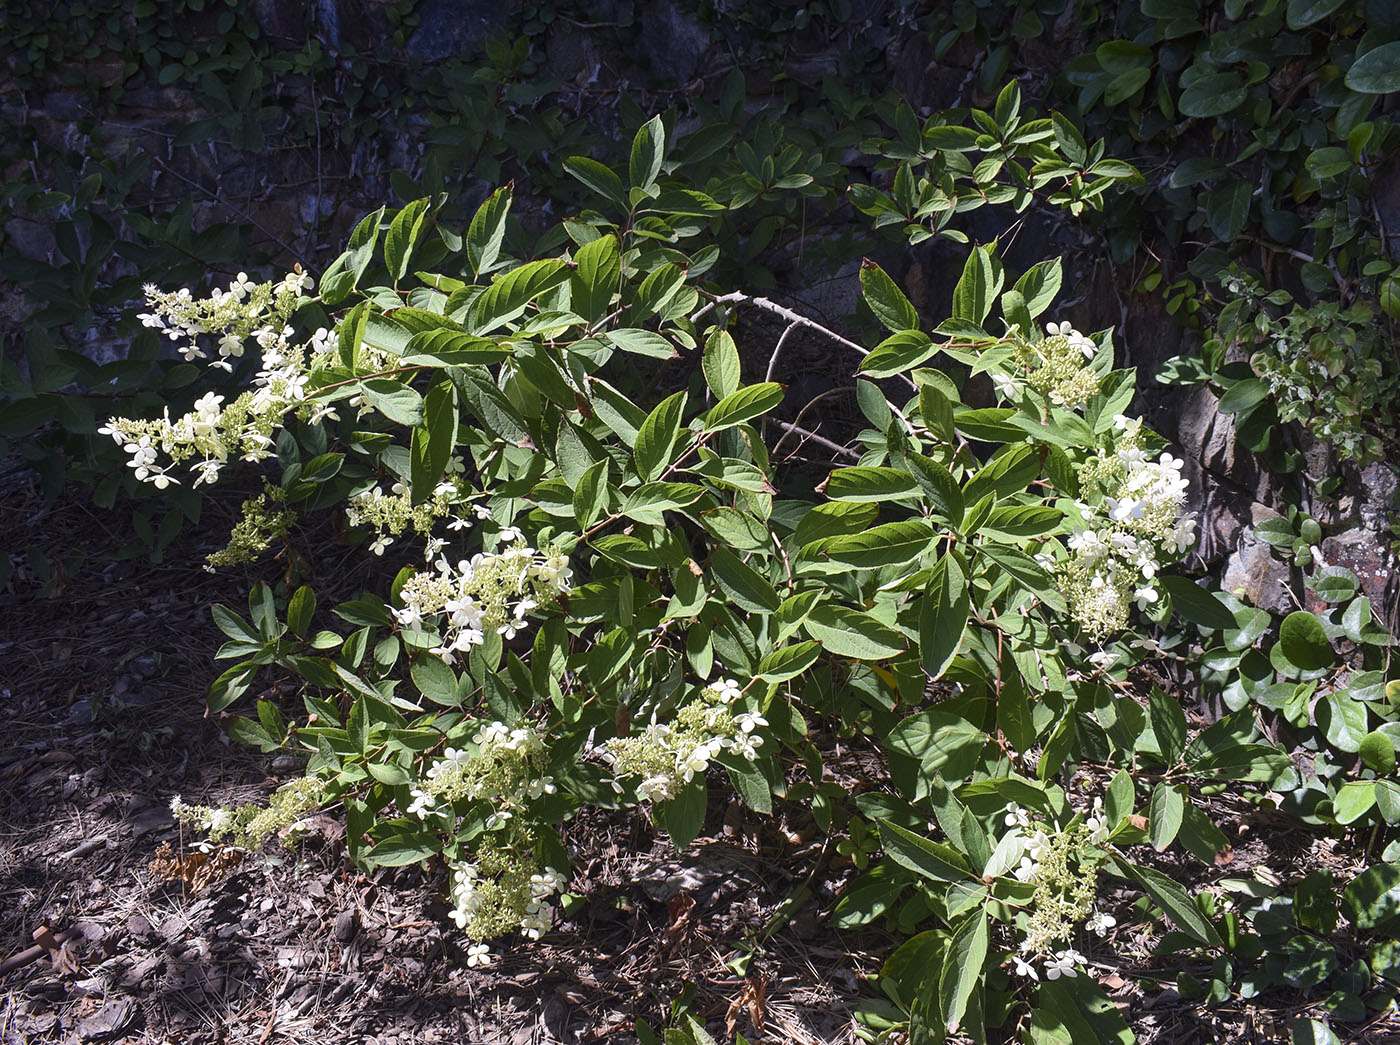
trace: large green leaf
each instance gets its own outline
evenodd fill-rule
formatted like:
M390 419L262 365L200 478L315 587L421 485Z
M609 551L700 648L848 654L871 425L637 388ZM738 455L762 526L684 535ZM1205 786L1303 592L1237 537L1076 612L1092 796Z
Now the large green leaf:
M1283 656L1292 664L1305 671L1317 670L1331 665L1335 659L1335 654L1322 623L1314 614L1303 609L1289 614L1280 625L1279 644Z
M919 639L921 663L927 677L935 680L941 677L959 651L970 613L970 592L965 573L955 553L950 552L938 560L924 595L919 604Z
M1400 92L1400 41L1392 41L1381 45L1367 52L1356 60L1349 69L1345 78L1345 84L1351 90L1366 94L1387 94Z
M899 469L885 467L855 466L834 470L819 490L833 500L864 502L878 502L897 499L913 495L918 491L915 482L909 474Z
M609 233L581 246L575 253L575 269L571 276L571 309L590 323L596 324L609 313L613 296L618 292L621 272L621 256L617 238Z
M862 262L859 277L865 301L882 325L892 332L901 332L919 328L918 312L890 277L875 263L867 259Z
M635 458L638 473L643 480L649 481L658 477L672 462L672 455L680 430L680 425L686 399L686 393L683 389L662 401L643 421L636 435Z
M477 210L469 226L464 243L465 252L473 273L479 275L492 271L497 265L497 261L506 230L507 220L512 201L512 195L509 187L502 187L494 192Z
M661 167L665 148L665 129L658 114L649 119L638 131L634 137L629 160L629 177L633 188L648 189L654 184Z
M735 604L746 611L758 613L773 613L782 602L771 582L727 548L720 546L712 551L710 565L714 575L720 586Z
M809 635L821 643L832 654L864 660L881 660L902 653L907 646L907 641L901 633L862 611L830 603L823 603L813 608L803 624Z
M878 828L882 844L890 858L900 865L932 880L957 882L973 876L962 854L948 846L937 843L886 820L878 820Z
M939 994L944 1023L949 1033L956 1032L967 1010L969 999L982 980L989 942L989 929L986 907L979 907L958 928L952 938L939 982Z
M715 431L734 426L771 411L783 400L783 387L774 381L744 387L728 394L704 415L703 422L706 431Z
M1169 919L1180 929L1198 942L1210 947L1220 947L1222 942L1213 925L1193 902L1182 886L1165 874L1154 869L1126 863L1126 868L1130 876L1138 881L1149 895L1164 911Z
M909 519L880 525L859 533L834 538L825 545L825 553L832 560L861 569L871 569L908 563L918 558L931 544L935 535L933 527L923 519Z

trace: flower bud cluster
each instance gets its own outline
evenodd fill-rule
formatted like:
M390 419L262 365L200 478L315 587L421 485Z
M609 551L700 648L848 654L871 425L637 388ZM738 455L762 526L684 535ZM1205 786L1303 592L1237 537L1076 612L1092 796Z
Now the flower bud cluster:
M604 746L604 755L618 775L632 774L643 778L636 788L639 798L645 801L658 802L670 799L698 773L703 774L720 751L728 750L750 761L756 760L764 739L753 731L769 723L757 712L735 710L742 691L736 680L725 678L704 687L699 698L680 709L671 724L651 723L639 734L609 740Z
M526 543L517 530L504 533L515 541L498 554L478 554L454 564L440 556L433 570L416 571L403 585L399 596L404 606L393 613L402 627L420 627L431 620L442 640L431 652L450 664L455 655L482 643L487 629L512 639L525 625L529 611L570 591L572 574L567 556L553 547L541 553Z
M549 900L564 889L568 877L550 866L540 871L517 851L509 847L484 847L477 852L475 862L452 863L451 897L454 906L450 916L467 937L477 943L468 949L468 965L488 966L494 958L484 942L519 929L528 939L539 939L549 927Z
M1070 410L1080 409L1099 391L1099 374L1089 364L1098 349L1093 340L1068 324L1048 323L1045 337L1038 341L1030 341L1013 328L1011 338L1020 372L1014 376L1000 375L994 380L1002 396L1014 398L1027 386L1047 397L1051 402Z
M454 506L464 498L468 490L461 480L454 477L441 480L430 497L421 503L414 506L408 486L401 482L395 483L387 495L377 486L364 490L349 502L346 509L347 519L352 526L368 526L377 530L377 536L370 546L375 555L382 555L385 549L409 527L421 535L428 535L439 521L454 514ZM457 459L457 471L461 470L461 459Z
M335 413L329 408L307 401L304 390L310 370L327 362L334 356L334 336L320 330L309 344L294 344L288 320L313 280L298 270L277 283L253 284L242 272L226 292L216 290L206 299L195 299L186 288L166 295L150 284L144 289L152 312L139 317L146 326L161 330L173 340L185 342L180 350L187 360L207 357L197 339L206 335L217 339L217 358L208 365L232 371L232 360L242 357L249 339L255 342L262 354L262 366L253 379L253 387L225 406L225 397L208 392L186 413L173 421L168 413L156 420L113 418L98 432L111 436L132 457L128 462L137 479L163 489L180 481L170 472L173 465L194 459L195 485L214 483L230 458L259 461L272 456L275 434L289 410L310 424Z
M544 736L529 725L511 728L496 720L473 734L471 748L447 748L442 758L435 761L412 791L413 801L406 813L426 820L430 813L453 817L452 805L460 801L489 803L493 809L486 823L487 830L500 830L530 802L557 791L554 778L542 772L546 752Z
M210 567L233 565L252 561L265 551L273 540L285 535L296 516L294 511L274 507L274 503L280 500L280 491L268 483L263 493L245 501L241 508L241 519L232 527L227 547L206 557Z
M254 850L259 848L274 834L286 831L285 842L290 846L295 840L295 828L306 815L320 806L326 798L327 782L315 777L303 777L282 786L271 795L266 805L254 803L236 807L214 807L186 805L178 795L171 802L171 812L179 822L207 832L209 843L228 844L243 849Z
M1149 459L1143 447L1144 431L1141 420L1118 415L1114 421L1119 433L1110 451L1088 461L1079 472L1083 487L1097 489L1103 499L1100 506L1081 500L1073 504L1078 520L1067 543L1071 555L1059 563L1047 557L1043 564L1054 570L1074 616L1090 635L1101 637L1126 627L1130 601L1143 610L1159 599L1153 583L1160 565L1190 549L1195 543L1195 515L1183 512L1188 483L1182 476L1183 461L1163 452L1156 462Z
M1083 821L1063 829L1032 821L1027 811L1013 804L1003 819L1010 830L997 849L1006 849L1008 840L1024 854L1011 871L1020 882L1034 883L1035 890L1029 905L1030 913L1021 926L1024 933L1020 951L1014 958L1016 973L1040 979L1033 961L1042 961L1047 980L1075 976L1086 958L1070 946L1075 928L1084 923L1101 936L1116 922L1114 918L1093 908L1097 897L1097 863L1089 856L1091 844L1101 841L1106 832L1101 799L1096 799L1093 813Z

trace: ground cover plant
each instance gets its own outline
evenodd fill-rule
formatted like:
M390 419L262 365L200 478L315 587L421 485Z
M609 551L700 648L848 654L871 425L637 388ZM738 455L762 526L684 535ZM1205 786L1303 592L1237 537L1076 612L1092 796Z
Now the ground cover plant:
M363 868L440 865L468 966L485 967L565 919L573 902L571 824L588 809L635 808L683 851L703 830L715 794L727 793L758 817L802 805L860 869L828 914L835 927L884 922L905 938L875 979L885 998L861 1005L864 1037L1134 1040L1097 978L1131 927L1159 960L1180 955L1178 987L1223 1000L1287 985L1317 997L1290 1030L1302 1041L1386 1007L1394 867L1383 860L1346 885L1311 876L1293 897L1245 880L1191 896L1157 858L1177 846L1211 866L1230 850L1202 800L1221 791L1322 824L1388 823L1396 811L1385 634L1345 570L1314 579L1328 610L1283 619L1267 655L1252 648L1275 628L1268 614L1169 571L1195 541L1180 461L1127 410L1136 393L1133 371L1115 369L1113 338L1049 320L1063 277L1054 258L1009 277L993 245L971 246L945 320L929 329L885 270L867 260L859 276L864 304L886 333L870 350L764 298L704 281L718 251L705 234L720 205L667 160L667 129L658 117L637 130L624 172L580 156L565 165L600 202L563 223L568 249L521 257L508 248L510 190L493 193L463 230L437 222L432 199L367 216L317 285L301 271L269 284L240 280L205 297L148 287L145 321L218 368L256 351L262 367L237 399L204 392L186 414L106 423L137 478L158 487L211 483L240 462L277 461L281 476L252 501L216 564L258 557L305 512L340 510L365 552L401 566L391 584L326 609L294 570L251 591L247 614L216 606L228 667L208 696L237 740L305 755L306 771L261 802L218 808L175 797L174 815L217 853L294 842L314 811L341 808L350 858ZM1010 184L977 202L1025 204L1037 191L1074 210L1134 170L1088 147L1068 120L1023 118L1015 85L962 127L937 116L912 132L938 170L893 194L924 209L907 217L911 239L944 230L960 183L1011 167ZM729 323L745 308L770 312L850 350L866 429L859 453L813 477L771 453L784 438L811 434L780 414L782 382L746 380ZM1196 646L1229 711L1193 738L1181 704L1151 674ZM833 736L869 753L867 775L833 789L823 763ZM1307 729L1317 714L1316 757L1306 773L1266 732L1275 721ZM295 679L297 702L247 696L270 673ZM708 1040L695 1014L679 1012L667 1040ZM1342 911L1355 931L1349 964L1328 940ZM966 403L970 380L986 374L992 403Z
M277 868L326 861L346 891L436 892L439 903L382 919L422 969L421 937L436 933L439 961L490 982L546 954L589 950L611 868L662 838L676 867L700 861L710 839L751 836L760 879L775 871L786 894L756 924L729 920L711 943L736 995L715 1009L706 971L655 984L587 1032L611 1040L760 1040L777 941L797 920L843 970L840 1040L1380 1040L1393 1031L1400 851L1392 639L1356 572L1320 563L1321 525L1297 511L1255 529L1307 578L1296 611L1271 614L1183 565L1198 541L1186 463L1138 418L1143 389L1112 328L1082 333L1069 321L1069 261L1010 259L1028 210L1138 230L1128 207L1155 208L1158 134L1137 90L1158 76L1157 108L1203 105L1197 78L1239 75L1218 37L1286 22L1298 61L1331 61L1305 137L1345 135L1349 158L1271 143L1198 173L1217 188L1172 202L1194 234L1278 225L1268 193L1243 205L1235 182L1277 159L1309 208L1352 208L1389 150L1390 124L1342 94L1383 96L1362 59L1387 47L1384 24L1362 39L1350 5L1226 5L1225 19L1146 2L1110 25L1076 12L1115 40L1066 70L1080 103L1040 117L1000 78L1015 57L989 6L937 47L979 34L982 106L948 111L854 95L833 80L747 113L743 76L730 75L693 121L631 109L616 147L536 112L517 152L490 100L535 98L529 46L493 47L470 101L495 122L438 127L538 193L502 184L465 204L441 155L392 183L399 200L362 217L330 264L207 278L203 266L239 261L220 237L207 260L177 220L181 273L141 287L142 354L97 370L40 349L6 371L11 433L69 418L25 445L52 499L79 443L107 507L135 487L147 550L161 551L195 524L213 570L252 590L214 606L226 668L208 693L208 716L271 765L272 779L218 799L206 780L159 796L179 825L144 873L200 895L276 890ZM1360 222L1312 243L1340 284L1202 255L1216 304L1177 283L1167 308L1210 326L1200 357L1174 359L1164 377L1212 387L1245 444L1292 471L1297 425L1359 463L1382 457L1390 426L1383 241L1345 239ZM793 257L824 275L849 262L858 315L837 322L771 291ZM658 952L673 957L714 911L689 887L668 895ZM960 275L933 298L897 274L902 254L954 250ZM110 747L159 752L171 728L141 732L116 701L91 713ZM792 358L805 342L823 346L843 387L801 402ZM81 264L45 278L42 342L64 327L63 283ZM171 81L219 77L218 44L167 67ZM1018 5L1009 37L1036 40L1057 5ZM813 845L796 872L760 841L765 831ZM360 899L321 934L348 945L369 903ZM257 129L236 105L189 136ZM50 596L67 582L52 553L28 561ZM1190 1031L1162 1029L1151 1009L1197 1013ZM1249 66L1248 102L1284 88ZM424 82L434 98L466 73L451 65ZM145 374L159 345L174 353L157 388ZM228 486L242 511L216 519ZM84 255L95 285L103 238ZM267 866L261 887L229 878ZM312 53L296 75L334 68ZM102 395L63 383L78 373Z

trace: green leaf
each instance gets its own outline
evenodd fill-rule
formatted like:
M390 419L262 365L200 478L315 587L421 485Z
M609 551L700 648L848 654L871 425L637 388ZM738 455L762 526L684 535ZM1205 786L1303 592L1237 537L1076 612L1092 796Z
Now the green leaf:
M820 656L821 646L815 641L807 640L772 651L761 660L758 667L757 675L769 682L779 682L796 677L810 668Z
M226 670L211 684L206 703L209 712L217 714L231 705L248 690L260 666L254 662L244 661Z
M371 865L395 867L418 863L441 851L441 846L436 837L424 831L412 831L407 829L377 842L369 851L363 853L363 859Z
M1387 94L1400 92L1400 41L1392 41L1381 45L1365 53L1352 64L1345 77L1345 84L1349 89L1365 94Z
M1042 261L1032 266L1016 283L1014 288L1023 298L1028 312L1033 318L1044 312L1053 302L1060 292L1062 281L1062 268L1059 258L1051 261Z
M609 313L613 296L618 292L621 272L621 256L617 238L610 234L599 237L575 251L575 269L571 276L571 309L590 323L597 323Z
M910 473L924 493L925 499L948 524L955 528L961 525L965 510L964 494L949 470L937 461L911 451L905 453L905 460Z
M661 312L684 285L686 274L685 270L675 263L665 263L649 273L638 287L633 300L634 316L644 318Z
M1287 24L1289 29L1297 31L1318 22L1335 12L1345 0L1289 0L1287 8Z
M563 164L565 170L577 180L609 201L624 209L628 206L626 193L618 175L610 169L597 161L587 157L575 156L565 160Z
M1232 630L1235 626L1234 615L1226 605L1214 594L1203 589L1188 578L1170 575L1158 577L1158 584L1171 597L1173 611L1183 619L1204 628L1218 630Z
M629 177L633 188L648 189L654 184L661 167L665 146L665 131L660 116L653 117L639 129L633 140L629 161Z
M420 655L414 660L410 669L410 675L415 686L423 696L437 704L447 707L458 707L462 703L458 694L458 678L450 667L435 655L425 653Z
M919 603L919 640L921 664L928 678L935 680L941 678L959 651L970 614L970 589L963 569L954 553L950 552L940 559L934 568L926 591Z
M1179 760L1184 750L1188 728L1184 713L1177 698L1167 693L1157 686L1153 686L1149 693L1149 719L1163 760L1170 766Z
M482 335L515 318L522 313L531 301L569 280L571 273L567 263L559 259L544 259L527 263L496 277L490 286L473 300L468 312L469 332Z
M288 603L287 618L288 627L296 637L304 637L313 618L316 606L316 597L312 588L307 585L301 585L294 593Z
M1360 582L1355 573L1345 567L1329 566L1319 570L1307 578L1307 586L1325 602L1334 604L1344 602L1352 598L1358 591Z
M727 395L703 416L704 431L711 432L734 426L766 413L775 408L783 399L783 387L774 381L744 387Z
M878 517L878 507L873 504L850 502L831 502L813 506L802 516L795 533L796 544L801 547L836 536L858 533L867 528Z
M856 466L836 469L818 489L833 500L860 502L882 502L910 496L918 492L914 481L908 473L898 469L884 467Z
M580 527L586 529L601 517L606 507L607 493L608 460L600 460L586 468L580 476L573 493L573 510Z
M1362 817L1376 804L1376 781L1367 781L1349 781L1339 788L1333 800L1333 815L1338 824L1350 824Z
M1212 231L1218 239L1229 242L1235 239L1243 232L1248 220L1252 196L1251 184L1243 179L1232 177L1211 189L1206 195L1204 200L1207 219Z
M1222 942L1214 927L1179 884L1166 875L1153 869L1125 863L1128 873L1141 884L1146 892L1176 926L1197 942L1209 947L1221 947Z
M827 603L816 605L802 624L810 636L820 642L831 654L863 660L880 660L903 653L908 644L901 633L866 613L848 607Z
M605 332L602 337L612 344L626 352L655 359L672 359L678 356L675 346L665 337L658 333L644 329L630 328L624 328Z
M730 507L719 507L702 512L700 520L707 532L733 550L744 553L753 553L767 556L772 554L774 549L773 536L765 525L754 515Z
M429 498L446 471L456 442L458 419L456 388L450 380L444 379L431 387L423 399L423 425L413 429L410 448L411 470L411 499L413 504L421 504Z
M988 950L989 932L986 908L981 906L957 929L952 938L939 982L939 998L946 1028L949 1033L955 1033L959 1027L973 992L981 983Z
M757 613L772 613L780 606L781 599L769 581L727 548L719 546L712 551L710 561L711 569L720 586L734 603L744 610Z
M929 547L935 536L932 526L924 520L910 519L880 525L860 533L834 538L827 543L824 550L827 556L833 560L860 569L875 569L883 566L900 565L915 560Z
M1397 761L1394 742L1388 734L1373 730L1363 738L1359 745L1359 755L1366 766L1382 776L1387 776L1394 772Z
M385 237L385 262L392 279L397 283L409 270L412 251L424 231L425 217L430 201L425 198L408 203L391 222Z
M1227 72L1206 75L1198 78L1183 90L1177 101L1178 107L1184 116L1199 118L1212 118L1231 112L1243 104L1247 96L1246 86L1236 73Z
M1316 670L1330 666L1335 661L1335 654L1321 621L1310 612L1299 610L1289 614L1280 625L1279 636L1279 645L1282 655L1293 665L1304 671Z
M1181 828L1185 803L1181 791L1162 781L1154 788L1149 808L1149 841L1158 852L1163 852L1169 847Z
M964 857L952 848L932 841L886 820L878 820L878 826L881 842L886 852L894 862L931 880L957 882L973 877Z
M702 370L709 389L717 398L722 399L738 390L741 382L741 367L739 354L732 336L724 329L716 329L706 341L702 358Z
M1003 277L1001 266L996 260L992 247L974 247L967 258L962 275L954 289L951 314L954 319L964 320L980 326L985 320L1001 288Z
M478 209L469 225L464 244L467 259L473 273L478 276L489 272L496 267L507 224L507 219L512 201L511 188L503 187L491 194Z
M638 473L644 481L649 481L659 476L672 461L672 454L680 429L680 424L686 400L686 393L683 389L662 401L642 423L636 437L635 456Z
M405 344L400 361L406 365L413 364L443 366L477 365L495 363L510 357L512 350L498 341L449 329L435 329L414 334Z
M864 298L879 322L892 332L899 332L919 328L918 312L890 277L878 265L866 258L862 263L859 276Z
M889 336L862 360L859 369L863 374L876 378L887 378L904 372L932 357L939 349L926 334L919 330L903 330Z
M1051 117L1054 136L1060 150L1073 165L1082 167L1088 161L1088 149L1082 135L1073 122L1059 112L1053 112Z
M1360 873L1342 892L1342 909L1347 918L1359 929L1370 930L1394 923L1400 912L1400 866L1381 862Z
M1229 414L1242 413L1268 398L1271 394L1267 382L1254 377L1234 382L1219 399L1218 410L1222 413ZM1222 239L1233 238L1222 236Z
M621 510L623 514L638 521L659 526L664 525L663 512L688 506L696 502L704 493L703 488L695 484L672 482L654 482L644 484L628 492Z
M370 404L392 422L407 427L417 426L423 420L423 401L421 395L411 387L389 379L373 379L362 382L360 386Z
M670 800L657 804L655 811L658 819L670 837L678 853L688 847L703 827L708 804L707 799L706 778L704 774L697 774L694 779L684 786L678 794Z

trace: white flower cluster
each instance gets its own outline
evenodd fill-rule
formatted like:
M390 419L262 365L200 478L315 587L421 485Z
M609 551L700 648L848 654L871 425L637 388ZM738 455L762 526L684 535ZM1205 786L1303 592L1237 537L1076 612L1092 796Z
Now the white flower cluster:
M611 739L604 746L603 753L618 775L630 774L643 777L635 789L643 801L658 802L673 798L684 784L707 771L710 763L721 751L728 750L750 761L756 760L764 739L754 731L768 722L755 711L734 711L743 691L735 679L725 678L706 686L698 699L680 709L671 724L653 723L637 735Z
M1018 399L1027 387L1046 396L1052 403L1072 410L1081 408L1099 390L1099 374L1088 365L1099 348L1093 340L1067 323L1048 323L1042 340L1030 341L1014 327L1009 336L1016 350L1017 369L1013 374L993 370L993 381L999 394L1006 399Z
M472 749L446 748L442 758L435 761L412 791L413 801L406 813L425 820L432 812L452 817L451 804L460 800L489 802L493 808L486 823L487 830L500 830L531 801L557 791L554 778L541 772L545 754L544 736L530 725L509 728L498 720L480 729L472 736Z
M551 898L564 890L568 876L551 867L532 873L520 859L492 853L490 859L476 863L465 862L452 864L451 898L455 904L449 916L469 938L479 941L468 949L467 964L472 967L489 965L494 958L484 941L518 929L529 939L538 940L550 928L549 907Z
M1096 798L1089 816L1066 830L1033 820L1029 811L1013 803L1002 818L1007 831L1002 835L983 874L994 878L1009 871L1018 881L1035 885L1029 915L1022 924L1024 935L1019 954L1013 955L1015 972L1039 980L1034 960L1041 960L1047 980L1075 976L1086 959L1069 945L1074 928L1081 923L1100 936L1105 936L1117 920L1093 907L1097 894L1097 868L1086 847L1105 840L1109 826L1105 821L1102 799Z
M571 590L572 573L567 556L552 547L543 553L526 544L520 532L511 526L500 535L514 542L496 554L479 553L454 565L440 556L432 570L418 571L405 582L399 594L404 606L393 613L401 626L419 628L431 619L442 640L431 652L450 664L456 655L482 643L487 628L511 639L525 626L529 612Z
M139 317L145 326L163 331L172 340L183 342L180 351L188 361L207 357L198 340L202 335L217 338L217 358L208 365L232 371L232 360L243 356L248 339L254 340L262 354L262 365L253 379L252 388L226 406L224 398L209 391L178 419L138 420L114 417L98 432L111 436L132 457L128 463L137 478L161 489L179 481L169 472L173 465L194 458L195 485L214 482L231 457L255 462L271 456L276 431L289 410L310 424L334 415L333 409L308 402L304 393L310 370L335 355L335 335L321 329L308 344L294 344L288 320L300 302L302 292L314 286L310 277L296 270L277 283L254 284L242 272L226 291L215 290L208 298L195 299L187 289L167 294L148 284L144 290L152 311ZM160 463L163 453L170 463Z
M368 488L351 498L346 507L347 521L353 526L368 526L376 530L376 536L368 547L378 557L409 527L420 534L428 534L440 520L453 515L467 491L465 484L457 476L464 470L460 458L454 458L447 477L439 481L431 496L417 505L413 504L408 486L401 482L394 483L387 495L378 485ZM461 529L458 518L454 518L453 529ZM445 542L437 541L435 548L439 551ZM431 562L435 554L434 550L426 558Z
M1114 419L1118 434L1112 451L1088 462L1079 473L1086 489L1094 483L1102 495L1102 507L1080 500L1073 505L1079 518L1067 543L1071 557L1059 562L1042 552L1042 564L1057 573L1076 619L1092 635L1098 638L1125 627L1130 600L1143 610L1159 599L1153 582L1164 559L1179 557L1195 545L1195 514L1183 512L1188 483L1182 476L1183 461L1164 452L1153 462L1141 446L1144 432L1141 420L1118 416Z

